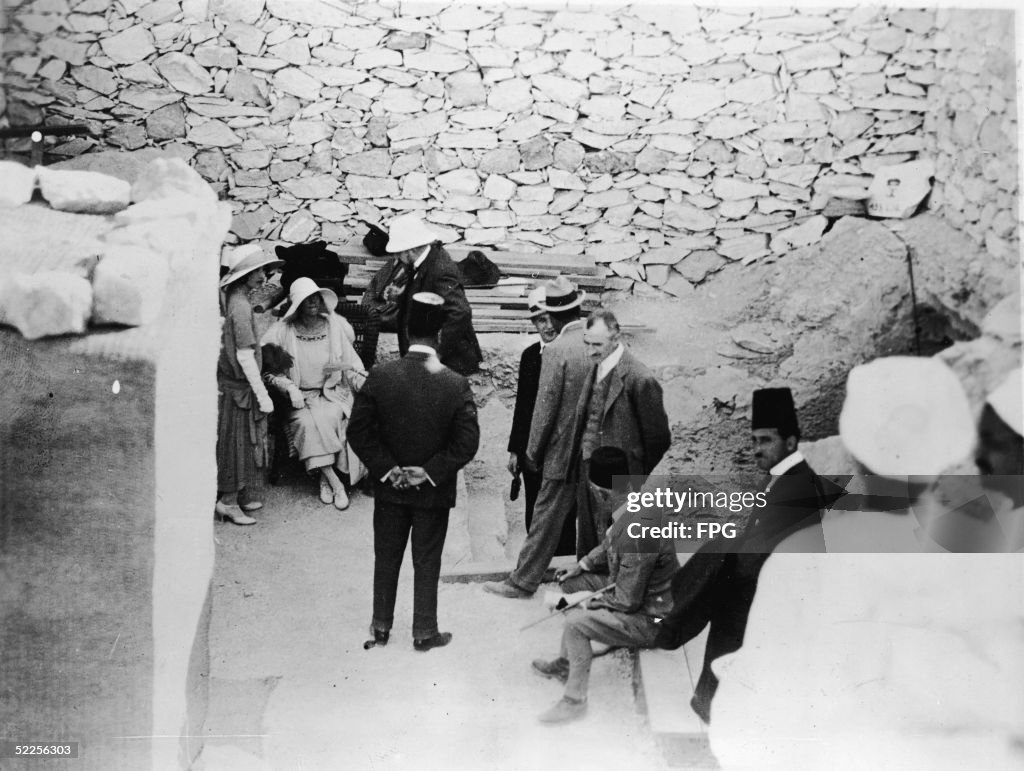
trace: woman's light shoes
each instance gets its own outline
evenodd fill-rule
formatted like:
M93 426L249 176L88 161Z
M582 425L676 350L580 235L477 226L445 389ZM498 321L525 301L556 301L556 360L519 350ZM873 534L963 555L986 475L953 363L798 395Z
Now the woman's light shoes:
M215 505L215 515L218 520L229 521L237 525L254 525L258 521L244 513L241 508L236 505L226 504L218 500Z
M329 506L334 500L334 493L330 484L326 478L321 477L320 482L320 489L319 496L322 503Z
M339 510L344 510L348 508L349 504L349 499L343 485L339 490L334 493L333 500L334 507Z

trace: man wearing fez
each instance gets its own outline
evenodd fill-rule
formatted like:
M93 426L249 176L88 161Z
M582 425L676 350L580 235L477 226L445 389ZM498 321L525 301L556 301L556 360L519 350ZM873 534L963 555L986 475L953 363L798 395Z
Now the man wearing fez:
M657 642L658 647L676 649L695 637L710 623L702 670L690 705L704 722L709 722L713 696L719 683L710 665L716 658L739 649L743 641L749 609L753 600L760 569L776 545L791 533L814 526L820 552L825 549L820 529L821 508L824 498L821 483L798 449L800 433L792 395L789 388L768 388L754 391L752 403L752 439L756 464L760 470L769 473L765 507L756 508L736 539L716 539L702 546L683 566L673 581L673 611L662 623Z
M404 281L396 280L395 284L404 284L405 288L399 299L397 323L400 354L404 355L410 346L408 323L410 297L421 292L432 292L444 298L444 320L437 344L437 350L441 363L460 374L467 375L476 372L483 358L472 323L472 309L466 297L459 271L433 231L416 214L403 214L392 219L386 251L395 255L404 266L407 277Z
M573 473L573 420L575 409L591 366L583 341L583 323L579 314L585 295L563 275L545 284L545 300L537 306L548 313L558 334L555 340L547 346L543 355L537 403L531 424L526 454L527 467L537 468L542 477L531 528L521 549L516 568L504 581L484 583L484 590L507 598L530 598L541 582L555 552L567 517L575 521L577 486Z
M588 466L589 482L606 495L614 521L598 545L571 568L560 570L556 577L571 601L574 593L602 591L566 613L559 657L551 661L535 660L532 665L536 673L565 683L564 696L538 718L545 723L562 723L578 719L585 714L590 669L593 656L592 641L618 647L653 647L660 621L671 609L671 581L679 566L672 539L651 537L636 529L637 525L662 526L660 515L624 513L628 491L630 462L625 451L616 447L595 448Z
M540 378L542 355L546 346L555 340L558 333L548 313L540 307L545 298L545 290L543 285L532 290L528 296L530 318L539 336L539 340L526 348L521 355L518 373L516 397L508 446L509 455L508 469L513 478L521 477L525 495L525 530L529 532L536 500L541 482L541 474L535 469L526 468L525 458L531 423L536 403ZM567 517L554 555L575 554L575 522Z
M601 310L592 314L587 320L583 339L593 366L584 385L574 416L576 460L581 463L580 477L585 480L592 452L599 446L618 447L625 451L629 464L628 474L644 477L650 474L670 446L671 436L661 387L654 375L622 344L619 323L613 312ZM579 486L577 555L583 556L599 544L608 525L610 512L602 512L591 496L589 486L584 483Z
M444 299L434 293L417 293L411 297L408 315L409 348L403 359L376 365L356 397L347 438L374 478L374 550L375 556L372 631L375 638L366 645L386 645L393 622L400 567L411 532L414 585L413 636L415 650L424 651L449 644L452 634L439 632L437 620L437 590L449 513L456 501L456 475L476 454L479 443L477 411L467 379L444 366L436 356L437 336L445 321Z

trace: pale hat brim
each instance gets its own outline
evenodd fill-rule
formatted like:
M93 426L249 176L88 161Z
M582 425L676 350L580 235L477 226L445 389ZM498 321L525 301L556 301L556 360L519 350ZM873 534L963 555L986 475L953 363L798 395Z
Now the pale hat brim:
M260 253L255 253L249 256L245 257L230 269L228 273L220 280L220 287L224 288L255 271L261 268L283 266L284 262L273 257L268 257L260 249Z
M1024 395L1022 395L1022 374L1019 368L1009 374L995 389L986 400L1002 421L1018 435L1024 435Z
M892 355L856 367L849 373L845 399L839 419L840 438L848 451L874 474L891 478L916 477L935 477L969 455L973 448L975 435L974 423L969 403L960 381L949 367L937 359Z
M329 313L337 307L339 300L334 290L319 287L313 280L305 277L300 277L292 284L289 296L289 307L282 317L284 321L291 319L297 312L302 302L314 294L321 293Z
M440 239L439 235L432 230L422 219L413 215L400 215L391 221L388 231L388 241L385 252L392 254L429 245Z
M554 305L548 304L547 300L551 298L546 298L545 302L539 304L538 306L541 312L552 312L556 313L561 312L582 306L586 296L586 292L579 290L574 290L577 295L575 299L566 304Z

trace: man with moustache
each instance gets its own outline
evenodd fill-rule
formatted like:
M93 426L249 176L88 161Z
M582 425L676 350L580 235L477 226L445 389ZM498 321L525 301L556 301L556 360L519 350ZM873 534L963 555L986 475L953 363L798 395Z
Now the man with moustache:
M703 722L710 722L711 702L719 683L710 666L714 660L741 647L760 569L776 545L792 533L814 527L818 530L812 539L824 552L824 542L820 527L821 508L826 498L821 482L798 450L800 432L791 391L787 388L768 388L754 391L752 406L752 440L756 465L771 477L765 491L766 505L756 509L736 539L716 539L704 545L685 563L672 582L673 610L662 622L657 642L658 647L676 649L695 637L710 623L702 671L690 704Z

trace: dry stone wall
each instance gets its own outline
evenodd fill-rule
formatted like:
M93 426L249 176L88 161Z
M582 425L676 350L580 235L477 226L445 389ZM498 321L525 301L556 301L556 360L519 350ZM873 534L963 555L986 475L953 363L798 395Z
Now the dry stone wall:
M233 236L241 240L345 240L362 232L360 221L419 209L453 241L520 249L589 254L612 269L611 289L647 296L687 296L711 275L731 265L770 260L819 240L829 224L824 208L837 188L865 187L879 167L926 156L936 158L940 178L932 204L1002 260L1017 248L1017 160L1013 20L1010 12L860 8L740 9L638 4L615 9L554 2L478 7L440 2L347 3L336 0L32 0L11 6L4 49L10 123L85 120L102 138L72 138L55 150L72 156L102 144L132 149L154 145L185 157L234 207Z

